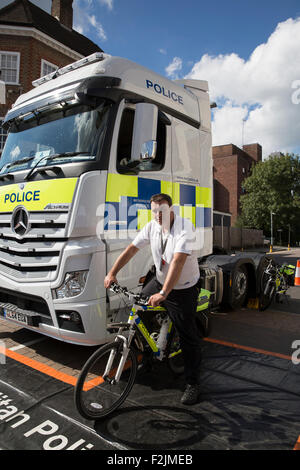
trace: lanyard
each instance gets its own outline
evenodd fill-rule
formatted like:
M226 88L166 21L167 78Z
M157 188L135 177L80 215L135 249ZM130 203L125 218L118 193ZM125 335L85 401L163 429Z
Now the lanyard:
M168 241L169 235L169 233L167 236L164 242L163 243L162 229L160 234L161 246L161 255L163 255Z
M167 236L164 242L163 243L162 229L160 234L161 246L161 256L160 267L160 271L162 270L162 266L165 264L165 260L163 259L163 255L168 241L169 235L169 233Z

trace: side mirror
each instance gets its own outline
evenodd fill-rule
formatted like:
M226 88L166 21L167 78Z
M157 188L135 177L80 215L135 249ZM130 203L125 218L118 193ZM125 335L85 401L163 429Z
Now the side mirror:
M136 106L133 131L133 138L131 156L131 161L141 162L154 159L156 155L157 144L156 139L158 115L158 106L147 103L138 103Z

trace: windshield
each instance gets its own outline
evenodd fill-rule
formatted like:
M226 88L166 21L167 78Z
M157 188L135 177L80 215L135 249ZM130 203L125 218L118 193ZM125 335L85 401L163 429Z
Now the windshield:
M68 106L64 104L58 104L53 108L28 114L21 119L15 120L10 129L0 161L0 174L33 168L35 166L56 165L62 163L68 163L76 161L94 160L102 146L107 123L110 105L104 101L95 109L85 105ZM51 155L57 156L51 162Z

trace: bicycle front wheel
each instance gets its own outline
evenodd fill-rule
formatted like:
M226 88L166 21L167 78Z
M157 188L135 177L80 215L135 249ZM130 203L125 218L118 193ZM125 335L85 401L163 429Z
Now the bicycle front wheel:
M120 340L105 345L98 349L88 360L85 364L79 376L75 389L75 404L79 413L85 418L95 420L107 416L119 407L124 402L131 390L135 381L137 370L137 359L135 351L130 348L127 358L120 376L119 380L116 380L116 375L123 356L123 344Z

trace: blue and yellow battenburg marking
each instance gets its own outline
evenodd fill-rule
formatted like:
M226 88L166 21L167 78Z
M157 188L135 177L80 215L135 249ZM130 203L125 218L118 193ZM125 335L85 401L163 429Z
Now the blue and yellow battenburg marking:
M41 181L31 182L22 185L14 184L7 186L0 187L0 212L12 212L17 205L22 205L29 211L43 211L48 204L69 204L72 202L78 178L65 178L61 179L53 179Z
M185 218L189 218L196 228L211 227L212 201L212 197L211 188L159 180L141 177L133 175L108 174L106 196L105 219L105 230L138 230L142 228L151 220L150 199L153 194L163 193L168 194L172 197L174 209L175 213Z

